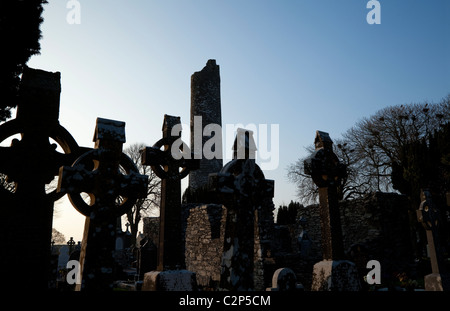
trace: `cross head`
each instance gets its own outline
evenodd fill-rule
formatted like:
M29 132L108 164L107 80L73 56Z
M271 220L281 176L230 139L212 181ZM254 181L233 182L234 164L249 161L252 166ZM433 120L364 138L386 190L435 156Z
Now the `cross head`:
M137 199L145 196L148 176L139 174L138 170L135 165L122 151L122 146L125 141L125 122L97 118L97 122L94 136L95 148L79 157L71 167L61 167L59 177L58 191L68 194L69 199L75 208L86 217L85 229L80 257L81 261L82 284L76 289L93 290L111 290L114 278L114 260L111 253L115 248L116 231L115 226L117 218L124 214L133 206ZM81 193L89 194L90 202L85 201Z
M254 286L253 270L254 266L254 245L255 211L262 206L264 198L272 198L274 193L274 181L266 180L263 173L255 161L255 155L256 149L252 131L239 129L233 146L234 156L232 161L225 165L219 173L209 175L209 189L217 194L227 209L227 217L225 229L220 287L226 290L252 290Z
M339 201L338 188L341 182L341 179L346 177L346 166L339 161L332 148L333 143L328 133L317 130L315 141L315 151L313 155L304 162L304 169L305 173L311 175L313 182L319 187L319 204L321 221L322 239L322 250L324 260L339 259L343 259L344 254L342 232L338 201Z
M160 225L157 269L160 271L181 268L185 267L182 243L181 212L181 180L188 175L191 170L198 169L201 160L194 159L190 150L187 146L181 139L181 126L180 117L165 115L162 130L163 134L163 138L159 140L151 147L146 147L142 152L142 164L150 166L155 173L161 180Z

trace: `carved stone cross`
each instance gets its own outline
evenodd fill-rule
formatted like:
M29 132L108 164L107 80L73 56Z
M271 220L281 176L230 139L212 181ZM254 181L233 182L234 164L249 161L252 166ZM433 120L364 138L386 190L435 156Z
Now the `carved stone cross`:
M220 288L227 290L234 290L245 291L254 289L254 280L253 276L254 264L254 258L255 210L260 208L264 199L274 197L274 181L266 180L263 173L255 161L256 148L251 131L239 129L236 138L233 149L234 153L233 160L227 164L219 173L209 175L209 186L211 191L215 191L222 200L227 209L227 217L224 238L224 246L222 258L222 267L220 281Z
M53 214L53 203L63 195L50 190L49 184L58 174L60 165L69 165L80 155L82 150L70 134L59 122L59 115L61 84L59 72L54 73L25 67L21 81L16 118L0 125L0 142L13 138L10 147L0 147L0 173L7 177L7 181L13 185L10 192L0 188L0 199L2 210L2 216L0 222L0 236L12 238L3 238L3 248L9 250L0 257L0 273L4 278L12 281L25 279L29 278L29 271L22 268L33 262L33 282L29 284L24 284L20 281L20 287L24 289L29 285L33 290L48 289L51 235ZM57 143L62 148L63 152L57 151ZM28 248L20 246L27 244Z
M340 163L332 148L333 143L328 133L317 131L315 141L315 152L310 159L304 161L305 173L311 175L314 182L319 188L319 198L322 238L323 260L338 259L342 259L344 254L342 232L338 202L338 189L341 178L346 177L346 166Z
M341 179L346 177L346 166L340 163L332 148L333 143L328 133L317 131L315 141L315 153L308 159L304 163L304 167L305 173L311 175L314 182L319 188L319 209L321 225L322 244L323 260L315 264L313 268L313 278L311 288L312 291L357 291L361 290L361 284L359 280L356 265L349 261L344 259L344 255L343 240L339 209L339 198L338 189L341 183Z
M73 237L70 237L69 242L68 240L67 244L69 247L69 254L71 254L73 250L74 245L76 244L74 240L73 241Z
M422 224L426 231L427 238L432 271L432 274L425 276L425 290L450 290L450 278L445 268L444 255L440 245L440 239L438 230L440 226L440 221L439 210L433 202L431 193L429 189L423 189L421 192L421 204L416 212L418 221Z
M194 159L186 144L181 141L181 125L180 118L175 116L165 115L162 129L163 133L163 138L158 141L151 147L145 148L142 153L142 164L150 166L157 176L162 179L161 184L160 223L157 271L172 270L185 267L182 242L181 180L188 175L190 170L193 170L199 167L200 160Z
M72 204L79 212L86 216L86 220L80 259L82 283L76 290L98 290L103 291L112 289L114 278L114 269L115 265L113 256L116 240L116 226L117 218L124 214L133 206L137 199L145 196L148 176L140 174L132 161L122 151L122 146L125 141L125 123L117 121L98 118L94 138L95 148L79 157L71 167L60 167L58 191L67 193ZM80 193L89 193L90 202L86 202Z

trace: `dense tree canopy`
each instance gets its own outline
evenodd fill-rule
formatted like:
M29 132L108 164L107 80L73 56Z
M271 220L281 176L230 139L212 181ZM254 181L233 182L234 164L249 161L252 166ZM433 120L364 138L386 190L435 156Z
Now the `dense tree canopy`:
M297 214L299 209L303 207L300 203L292 201L287 205L288 206L284 205L279 206L277 216L277 224L280 225L295 224L297 220Z

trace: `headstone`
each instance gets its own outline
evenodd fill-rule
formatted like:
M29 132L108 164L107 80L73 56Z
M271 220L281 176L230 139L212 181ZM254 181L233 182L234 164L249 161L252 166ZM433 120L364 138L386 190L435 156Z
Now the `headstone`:
M182 242L182 221L181 198L181 179L187 176L190 171L198 168L199 160L193 159L189 149L186 144L181 141L181 125L180 118L175 116L165 115L162 129L163 133L163 137L151 147L144 148L142 155L142 164L151 166L156 175L161 179L160 225L158 250L157 271L153 273L151 278L144 277L143 290L171 290L171 287L165 287L166 273L168 278L174 277L177 278L177 272L183 275L179 280L185 280L185 270L179 270L185 268L184 249ZM160 280L164 282L159 285L151 286L146 284L146 278L148 282L152 280L156 281Z
M9 251L0 256L0 274L6 279L11 280L11 284L17 281L23 289L44 290L48 288L51 237L54 201L63 196L55 191L46 191L46 187L58 174L58 170L61 165L72 163L81 152L81 149L66 129L59 124L59 117L60 95L61 89L59 72L54 73L29 68L25 68L21 80L16 118L1 125L0 130L0 143L17 134L22 135L17 139L13 139L10 147L0 147L0 173L7 175L7 181L15 183L14 193L0 189L0 200L2 207L2 216L0 220L0 227L3 247ZM33 266L33 282L23 282L29 279L30 271L26 267ZM50 143L50 137L62 147L64 153L57 151L57 145Z
M97 122L94 136L95 148L78 158L71 167L61 167L58 187L58 191L66 193L74 207L86 217L84 233L80 257L81 275L82 279L81 286L77 285L77 290L95 291L103 291L112 290L115 266L113 254L115 249L117 217L122 215L132 208L137 199L145 196L148 176L139 174L138 170L132 160L122 153L122 146L125 141L125 123L107 119L97 118ZM80 194L84 192L89 194L91 199L88 205ZM120 173L120 167L125 174Z
M266 180L263 173L255 161L256 148L251 131L240 129L237 134L234 146L234 158L218 173L210 175L209 186L211 191L215 191L221 199L227 210L227 216L225 228L220 287L225 290L232 290L245 291L254 289L254 262L255 232L255 211L261 207L264 198L273 198L274 184L272 180Z
M422 201L418 210L416 211L418 220L423 226L425 228L428 242L429 255L431 263L432 273L425 276L425 291L446 291L450 290L450 275L445 267L444 256L444 252L441 246L439 234L438 230L441 224L438 207L433 203L431 191L428 189L423 189L421 192L421 199Z
M214 59L210 59L202 70L193 74L191 77L191 138L191 147L194 154L201 155L199 169L189 172L189 187L194 190L207 185L208 181L208 175L211 173L216 173L220 171L223 165L222 148L222 133L214 133L214 135L203 135L205 128L213 124L221 127L221 107L220 84L220 76L219 67ZM215 151L221 156L210 159L206 158L203 150L206 142L212 138L218 143L214 145Z
M297 239L298 247L299 252L302 259L307 259L311 250L312 245L313 243L307 232L306 228L307 220L302 216L299 220L299 224L301 229L300 234L299 234Z
M140 245L137 249L137 270L138 278L141 282L144 278L145 273L156 270L157 266L157 248L153 241L147 238L143 238L139 241Z
M187 270L180 270L153 271L145 273L142 287L142 291L196 291L197 286L195 273Z
M304 259L308 258L311 249L312 243L312 241L309 236L306 230L304 229L303 228L300 234L299 233L298 242L299 250L301 258Z
M71 260L75 260L79 261L80 257L81 249L81 241L78 241L76 246L75 246L73 250L70 254L69 258L69 262Z
M274 273L272 280L272 288L268 288L267 291L286 291L303 290L303 286L302 285L297 283L297 278L293 270L292 270L288 268L278 268Z
M58 270L63 269L65 269L69 259L71 253L69 249L69 246L65 245L63 245L59 248L58 265Z
M346 176L346 166L340 163L332 148L333 143L328 133L317 131L315 141L315 153L308 159L304 162L305 173L311 175L313 181L319 188L319 204L321 225L323 261L314 265L313 272L313 279L311 289L314 291L322 290L339 291L357 291L361 289L361 285L358 276L357 269L354 263L344 259L344 253L342 231L339 212L338 201L338 189L341 179Z

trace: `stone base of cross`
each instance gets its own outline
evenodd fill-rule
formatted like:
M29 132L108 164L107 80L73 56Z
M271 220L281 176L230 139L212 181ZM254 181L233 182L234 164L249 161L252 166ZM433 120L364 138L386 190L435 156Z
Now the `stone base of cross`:
M424 277L425 285L425 291L446 291L450 290L450 274L432 273L430 274L429 274Z

